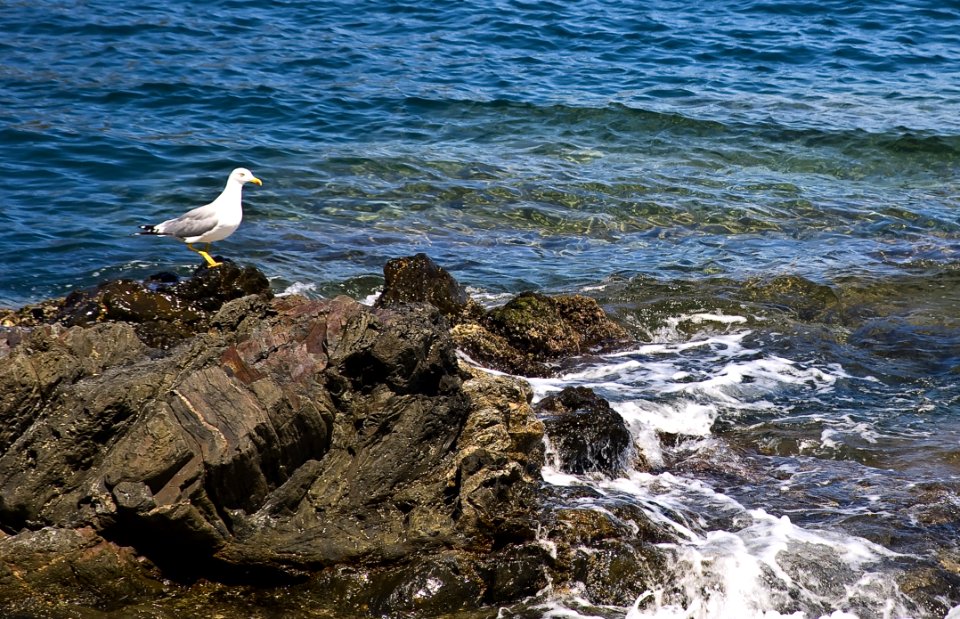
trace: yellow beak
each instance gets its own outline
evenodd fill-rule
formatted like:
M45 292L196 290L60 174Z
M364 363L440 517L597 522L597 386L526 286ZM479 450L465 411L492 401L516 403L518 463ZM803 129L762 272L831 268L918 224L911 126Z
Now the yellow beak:
M262 186L262 181L258 178L256 177L252 177L249 182L251 182L257 184L258 186Z

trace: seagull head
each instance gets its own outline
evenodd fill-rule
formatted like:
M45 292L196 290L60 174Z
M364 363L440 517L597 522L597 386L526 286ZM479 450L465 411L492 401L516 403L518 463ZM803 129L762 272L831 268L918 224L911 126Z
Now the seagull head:
M236 168L231 173L229 179L230 181L239 183L241 185L250 182L254 183L257 185L262 185L262 181L258 178L249 170L245 168Z

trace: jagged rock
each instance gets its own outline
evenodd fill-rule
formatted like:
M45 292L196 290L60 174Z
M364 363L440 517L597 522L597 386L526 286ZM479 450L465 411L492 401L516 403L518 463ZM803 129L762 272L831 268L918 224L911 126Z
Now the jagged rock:
M86 326L107 321L123 321L133 325L139 337L151 347L167 348L207 328L209 320L226 302L250 295L258 295L265 299L271 298L268 279L253 267L241 268L228 261L216 268L201 268L189 279L182 281L173 273L157 274L143 283L126 280L110 281L91 289L73 292L65 298L45 302L13 311L8 311L0 317L0 325L9 327L59 323L66 326Z
M527 292L515 297L505 305L492 311L487 319L492 331L503 336L515 347L541 357L551 359L585 353L612 341L626 339L626 334L623 329L608 319L595 300L579 295L562 295L551 297L539 293Z
M394 561L434 548L482 549L530 541L534 535L534 491L542 462L542 428L529 407L529 393L519 383L462 368L439 311L423 304L398 310L370 309L344 297L327 301L281 298L268 305L257 295L228 302L204 322L211 328L158 357L138 339L137 323L115 321L146 316L149 310L130 304L122 314L112 309L81 326L46 325L10 330L0 374L3 449L0 458L0 526L8 532L82 526L148 557L167 575L184 577L255 573L283 578L336 563ZM121 283L98 288L99 300L120 289L141 296L145 289ZM180 289L203 289L201 281ZM14 535L0 545L19 543Z
M555 588L573 587L581 591L594 603L629 606L645 591L664 586L667 563L664 556L657 550L657 544L673 542L670 532L650 520L637 505L610 497L605 497L594 489L582 486L552 488L545 493L557 495L551 503L556 507L543 518L542 536L556 549L552 562ZM603 509L569 506L578 505L602 505Z
M488 367L516 375L532 377L541 377L550 376L554 370L545 360L541 360L514 347L503 337L489 330L481 324L473 322L455 325L451 330L451 334L460 349L473 361Z
M612 409L607 401L595 394L591 389L583 387L568 387L557 394L548 396L537 404L536 409L545 424L547 434L557 453L563 470L570 473L601 472L611 477L615 476L624 469L631 443L631 435L621 416Z
M108 612L124 607L126 599L161 596L166 590L159 572L140 562L131 548L123 548L105 541L89 527L74 528L46 528L0 539L0 604L5 616L68 616L51 613L51 605L75 609L69 616L78 616L77 609L86 607ZM60 593L62 597L44 603L40 601L51 592ZM89 616L102 616L102 612L95 615L92 611Z
M535 593L551 582L572 581L573 562L555 562L538 537L555 507L545 503L541 479L544 427L533 412L527 383L472 368L459 361L447 318L431 304L408 302L370 309L350 299L270 298L256 272L220 267L182 282L164 278L143 284L113 281L58 305L59 320L48 324L50 312L14 311L10 326L0 329L0 557L0 600L29 596L18 609L47 616L94 616L105 608L163 618L204 613L213 607L227 617L250 616L250 607L235 601L249 594L285 616L296 616L303 595L335 616L408 613L426 616L507 603ZM60 565L31 581L16 574L39 565ZM558 531L551 543L567 555L572 547ZM152 332L143 325L174 323L175 331ZM111 580L86 595L80 589L99 579Z
M548 376L554 372L553 363L563 358L600 350L626 341L628 337L624 329L609 319L595 300L579 295L548 296L531 292L520 294L501 307L488 312L468 296L464 288L445 270L424 254L392 260L384 268L385 282L383 291L376 303L376 307L392 307L412 303L427 303L437 308L452 324L451 332L458 347L477 363L510 373L528 376Z

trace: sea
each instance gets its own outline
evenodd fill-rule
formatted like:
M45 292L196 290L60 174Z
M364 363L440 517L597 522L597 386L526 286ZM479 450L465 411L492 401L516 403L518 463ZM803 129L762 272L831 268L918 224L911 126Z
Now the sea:
M644 463L616 477L567 474L551 461L542 471L547 484L593 487L607 501L629 501L676 534L663 548L672 578L621 607L591 599L587 589L546 590L524 606L523 617L713 619L960 617L960 3L955 0L649 0L492 0L486 3L445 0L128 0L0 0L0 307L15 307L117 278L142 278L162 270L189 275L201 260L174 239L133 236L139 224L156 223L214 199L233 167L248 166L264 183L244 188L244 225L212 253L263 270L277 293L368 298L381 288L383 264L393 258L425 252L491 308L524 290L595 297L637 340L629 349L570 359L553 378L532 380L537 399L568 386L592 386L625 419ZM598 499L583 509L607 509Z

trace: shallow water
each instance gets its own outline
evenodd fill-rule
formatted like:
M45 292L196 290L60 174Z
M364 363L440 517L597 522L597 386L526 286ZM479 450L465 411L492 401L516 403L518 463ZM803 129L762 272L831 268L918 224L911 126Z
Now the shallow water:
M130 236L138 225L168 218L216 197L231 167L246 164L265 182L245 190L245 224L214 253L263 269L279 291L364 297L377 291L387 259L425 251L485 301L527 289L591 294L630 327L643 345L617 356L576 360L549 389L570 384L593 384L632 425L638 449L663 463L663 471L603 481L644 502L654 481L673 488L670 501L703 519L676 549L678 571L695 564L686 594L653 591L637 608L590 609L589 600L558 602L537 612L672 617L942 616L960 601L957 583L960 451L960 259L960 6L955 2L624 2L532 3L224 1L125 2L4 2L0 11L0 161L0 306L18 305L118 277L142 277L163 269L187 274L199 261L174 240ZM802 294L779 305L751 294L779 276L798 276L827 287L843 306L835 312ZM903 595L907 576L921 567L938 573L940 601L921 607ZM819 590L790 569L822 562L852 593ZM710 500L729 506L736 518L710 519ZM717 580L718 564L745 573L743 582ZM674 445L663 444L656 430L685 437Z

